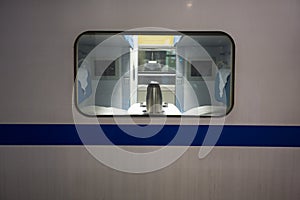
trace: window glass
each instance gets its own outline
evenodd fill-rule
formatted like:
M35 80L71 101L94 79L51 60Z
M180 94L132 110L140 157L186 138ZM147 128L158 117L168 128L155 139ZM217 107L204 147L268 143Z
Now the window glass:
M129 115L145 116L152 115L183 116L222 116L228 113L233 105L234 47L232 39L226 34L222 32L190 32L156 31L131 31L127 32L85 32L78 37L75 44L75 71L76 105L80 112L86 115L96 116Z

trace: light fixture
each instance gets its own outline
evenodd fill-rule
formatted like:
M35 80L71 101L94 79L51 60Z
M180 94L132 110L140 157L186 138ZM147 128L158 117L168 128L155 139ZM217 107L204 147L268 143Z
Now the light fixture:
M191 0L187 0L189 1L186 1L186 6L187 8L191 8L193 6L193 2Z

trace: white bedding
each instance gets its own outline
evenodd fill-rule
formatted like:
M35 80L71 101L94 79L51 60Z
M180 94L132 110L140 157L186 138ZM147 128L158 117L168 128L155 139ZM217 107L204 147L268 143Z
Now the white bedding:
M206 116L223 116L225 115L227 110L225 106L199 106L201 107L196 107L189 110L183 113L183 115L189 115Z
M95 106L85 106L87 107L82 107L81 110L84 113L88 115L126 115L128 114L127 110L125 110L117 108L111 107Z

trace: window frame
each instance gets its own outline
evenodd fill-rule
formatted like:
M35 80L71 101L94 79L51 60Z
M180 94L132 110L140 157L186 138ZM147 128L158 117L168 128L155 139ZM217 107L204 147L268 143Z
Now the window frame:
M176 32L189 36L226 36L230 40L231 46L231 62L232 66L231 66L230 89L230 105L227 109L225 115L215 116L188 115L164 115L164 117L171 118L195 118L193 117L200 118L215 118L227 116L233 110L235 102L235 54L236 46L234 41L232 37L227 33L223 31L162 31L133 31L115 30L111 31L105 30L89 30L83 32L77 36L74 42L74 47L73 45L74 53L73 57L74 59L74 66L73 70L74 74L74 104L78 112L85 116L89 117L106 118L120 117L125 118L131 117L144 118L149 118L149 115L130 115L132 114L124 115L89 115L81 111L81 110L78 106L78 90L77 92L78 84L76 78L78 67L78 42L81 37L86 34L93 35L106 35L111 34L111 36L122 34L123 32L127 35L136 35L140 34L145 35L168 35L173 34ZM118 79L120 74L119 70L116 71L116 76L113 76L101 77L105 79L110 77L113 79ZM202 77L203 80L209 80L213 79L213 77ZM197 77L193 77L189 74L187 78L196 79L200 79ZM151 117L161 117L161 115L151 115ZM192 70L185 69L187 74ZM115 61L116 66L121 63ZM94 71L92 77L95 78Z

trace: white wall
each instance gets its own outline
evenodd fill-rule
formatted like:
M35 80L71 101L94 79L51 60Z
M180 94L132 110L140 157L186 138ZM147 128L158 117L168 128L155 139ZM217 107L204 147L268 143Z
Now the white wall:
M229 124L299 124L300 114L300 107L296 106L300 100L300 95L297 91L300 84L298 63L300 26L299 21L300 15L299 0L286 0L242 1L194 0L192 8L186 8L186 1L162 0L145 1L135 0L122 1L118 0L84 1L28 1L6 0L1 2L0 10L1 32L0 42L1 46L0 52L1 58L0 78L1 92L0 119L1 123L26 122L45 122L72 123L71 101L72 97L74 54L73 49L75 38L85 30L126 30L131 28L155 26L179 30L221 30L231 34L236 44L235 104L232 111L225 121Z

